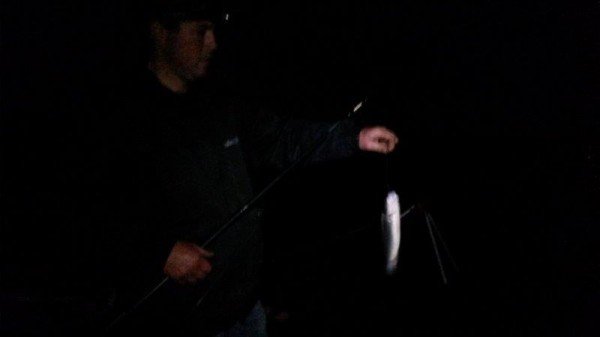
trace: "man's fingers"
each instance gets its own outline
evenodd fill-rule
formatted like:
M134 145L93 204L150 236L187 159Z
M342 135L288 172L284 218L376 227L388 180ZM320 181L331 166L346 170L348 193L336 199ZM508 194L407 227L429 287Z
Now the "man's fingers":
M384 135L376 138L373 141L374 144L373 149L378 152L383 153L387 153L391 152L395 148L396 142L393 137L389 137L388 135Z
M203 279L212 271L212 267L209 261L202 257L199 257L195 263L186 268L186 269L178 274L179 277L176 278L180 283L185 284L194 284Z
M193 282L196 282L205 279L208 274L208 273L201 270L194 270L189 277L195 281Z
M214 256L214 253L205 249L198 247L198 251L202 257L210 258Z
M381 140L386 146L388 152L392 152L394 149L397 143L397 139L393 136L389 136L391 137L386 137Z
M177 282L181 284L188 285L192 285L206 278L211 270L210 264L206 264L201 266L200 265L196 267L186 271L185 273L181 273L176 275L172 275L172 278Z
M379 137L392 138L394 137L394 135L391 131L386 128L382 127L376 127L374 130L375 135Z
M187 285L193 285L197 283L206 277L206 274L204 273L197 273L199 274L188 275L180 281L178 281L179 283Z
M378 132L377 137L381 140L394 145L398 143L398 139L395 134L391 131L387 129L383 128L379 129L378 128Z
M386 146L386 153L392 152L394 149L399 140L393 132L385 128L380 128L376 131L378 131L378 137L377 141L380 143L384 143Z
M209 261L205 260L207 259L200 258L194 269L202 272L207 274L208 272L209 274L212 269L212 267Z
M376 152L383 153L387 153L388 151L388 147L387 143L383 142L380 142L376 140L374 140L368 144L366 150Z

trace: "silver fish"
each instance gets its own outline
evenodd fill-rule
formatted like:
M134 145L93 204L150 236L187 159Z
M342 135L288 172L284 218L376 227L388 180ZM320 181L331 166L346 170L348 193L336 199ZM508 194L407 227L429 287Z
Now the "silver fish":
M385 253L386 271L389 276L396 271L398 263L401 238L401 217L402 217L399 198L397 193L391 189L387 195L384 209L381 216L382 231L382 235Z

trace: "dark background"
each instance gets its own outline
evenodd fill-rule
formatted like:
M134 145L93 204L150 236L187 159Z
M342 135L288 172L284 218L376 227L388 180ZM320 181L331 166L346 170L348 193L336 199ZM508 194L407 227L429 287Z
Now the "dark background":
M275 310L287 310L291 319L270 325L275 335L376 335L385 332L410 336L591 336L599 334L594 319L600 312L598 235L600 179L599 103L600 84L600 7L598 2L538 1L321 1L317 3L262 1L230 2L231 22L218 28L219 56L213 69L228 86L281 109L281 113L309 119L336 120L366 96L370 97L362 121L389 125L401 138L399 149L389 159L390 183L400 194L403 206L418 203L432 214L459 268L451 269L449 285L442 284L422 220L416 215L405 222L401 273L387 278L382 273L378 224L384 193L384 158L364 154L352 159L304 169L277 189L267 202L268 258L264 303ZM94 179L93 154L94 138L89 136L104 98L127 71L143 65L139 24L144 1L19 2L2 3L2 211L3 287L7 293L77 296L88 291L86 282L76 287L64 280L76 270L94 268L84 260L86 227L82 217L94 218L86 204L86 189ZM25 309L23 319L37 321L47 308Z

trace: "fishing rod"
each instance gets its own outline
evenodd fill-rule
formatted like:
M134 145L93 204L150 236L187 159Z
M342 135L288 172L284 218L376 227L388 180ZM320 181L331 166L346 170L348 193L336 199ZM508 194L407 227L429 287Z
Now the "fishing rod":
M329 127L325 136L310 147L306 153L286 168L258 193L236 212L216 230L212 234L209 238L199 245L201 248L205 248L215 241L228 229L232 226L259 202L272 188L301 164L306 161L325 145L333 133L342 123L355 115L363 106L367 102L366 96L362 101L355 105L353 109L347 114L345 118L338 121ZM137 301L131 307L120 314L107 326L106 331L109 331L122 321L133 313L165 285L170 278L166 276L159 282L147 293Z

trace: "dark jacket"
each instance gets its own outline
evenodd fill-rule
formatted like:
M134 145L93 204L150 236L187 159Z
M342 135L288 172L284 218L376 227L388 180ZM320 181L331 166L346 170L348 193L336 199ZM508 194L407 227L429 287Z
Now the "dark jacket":
M331 124L285 120L265 113L227 95L209 85L199 85L183 95L173 93L161 86L151 74L147 75L118 101L112 124L118 126L110 153L111 166L109 196L118 197L118 202L111 206L104 222L105 262L108 275L116 275L113 281L116 288L116 312L125 309L151 289L163 277L162 268L170 250L177 240L186 240L201 243L254 195L249 173L265 169L281 169L296 160L317 141L324 139ZM262 241L259 223L259 212L252 210L207 249L215 252L212 274L197 286L181 286L170 282L122 325L139 329L139 325L151 327L158 322L163 326L175 326L182 331L194 331L209 335L225 328L244 316L256 301L259 269L262 256ZM313 157L313 161L346 157L356 151L358 131L351 122L344 122L334 133L328 143ZM206 294L200 304L196 303Z

